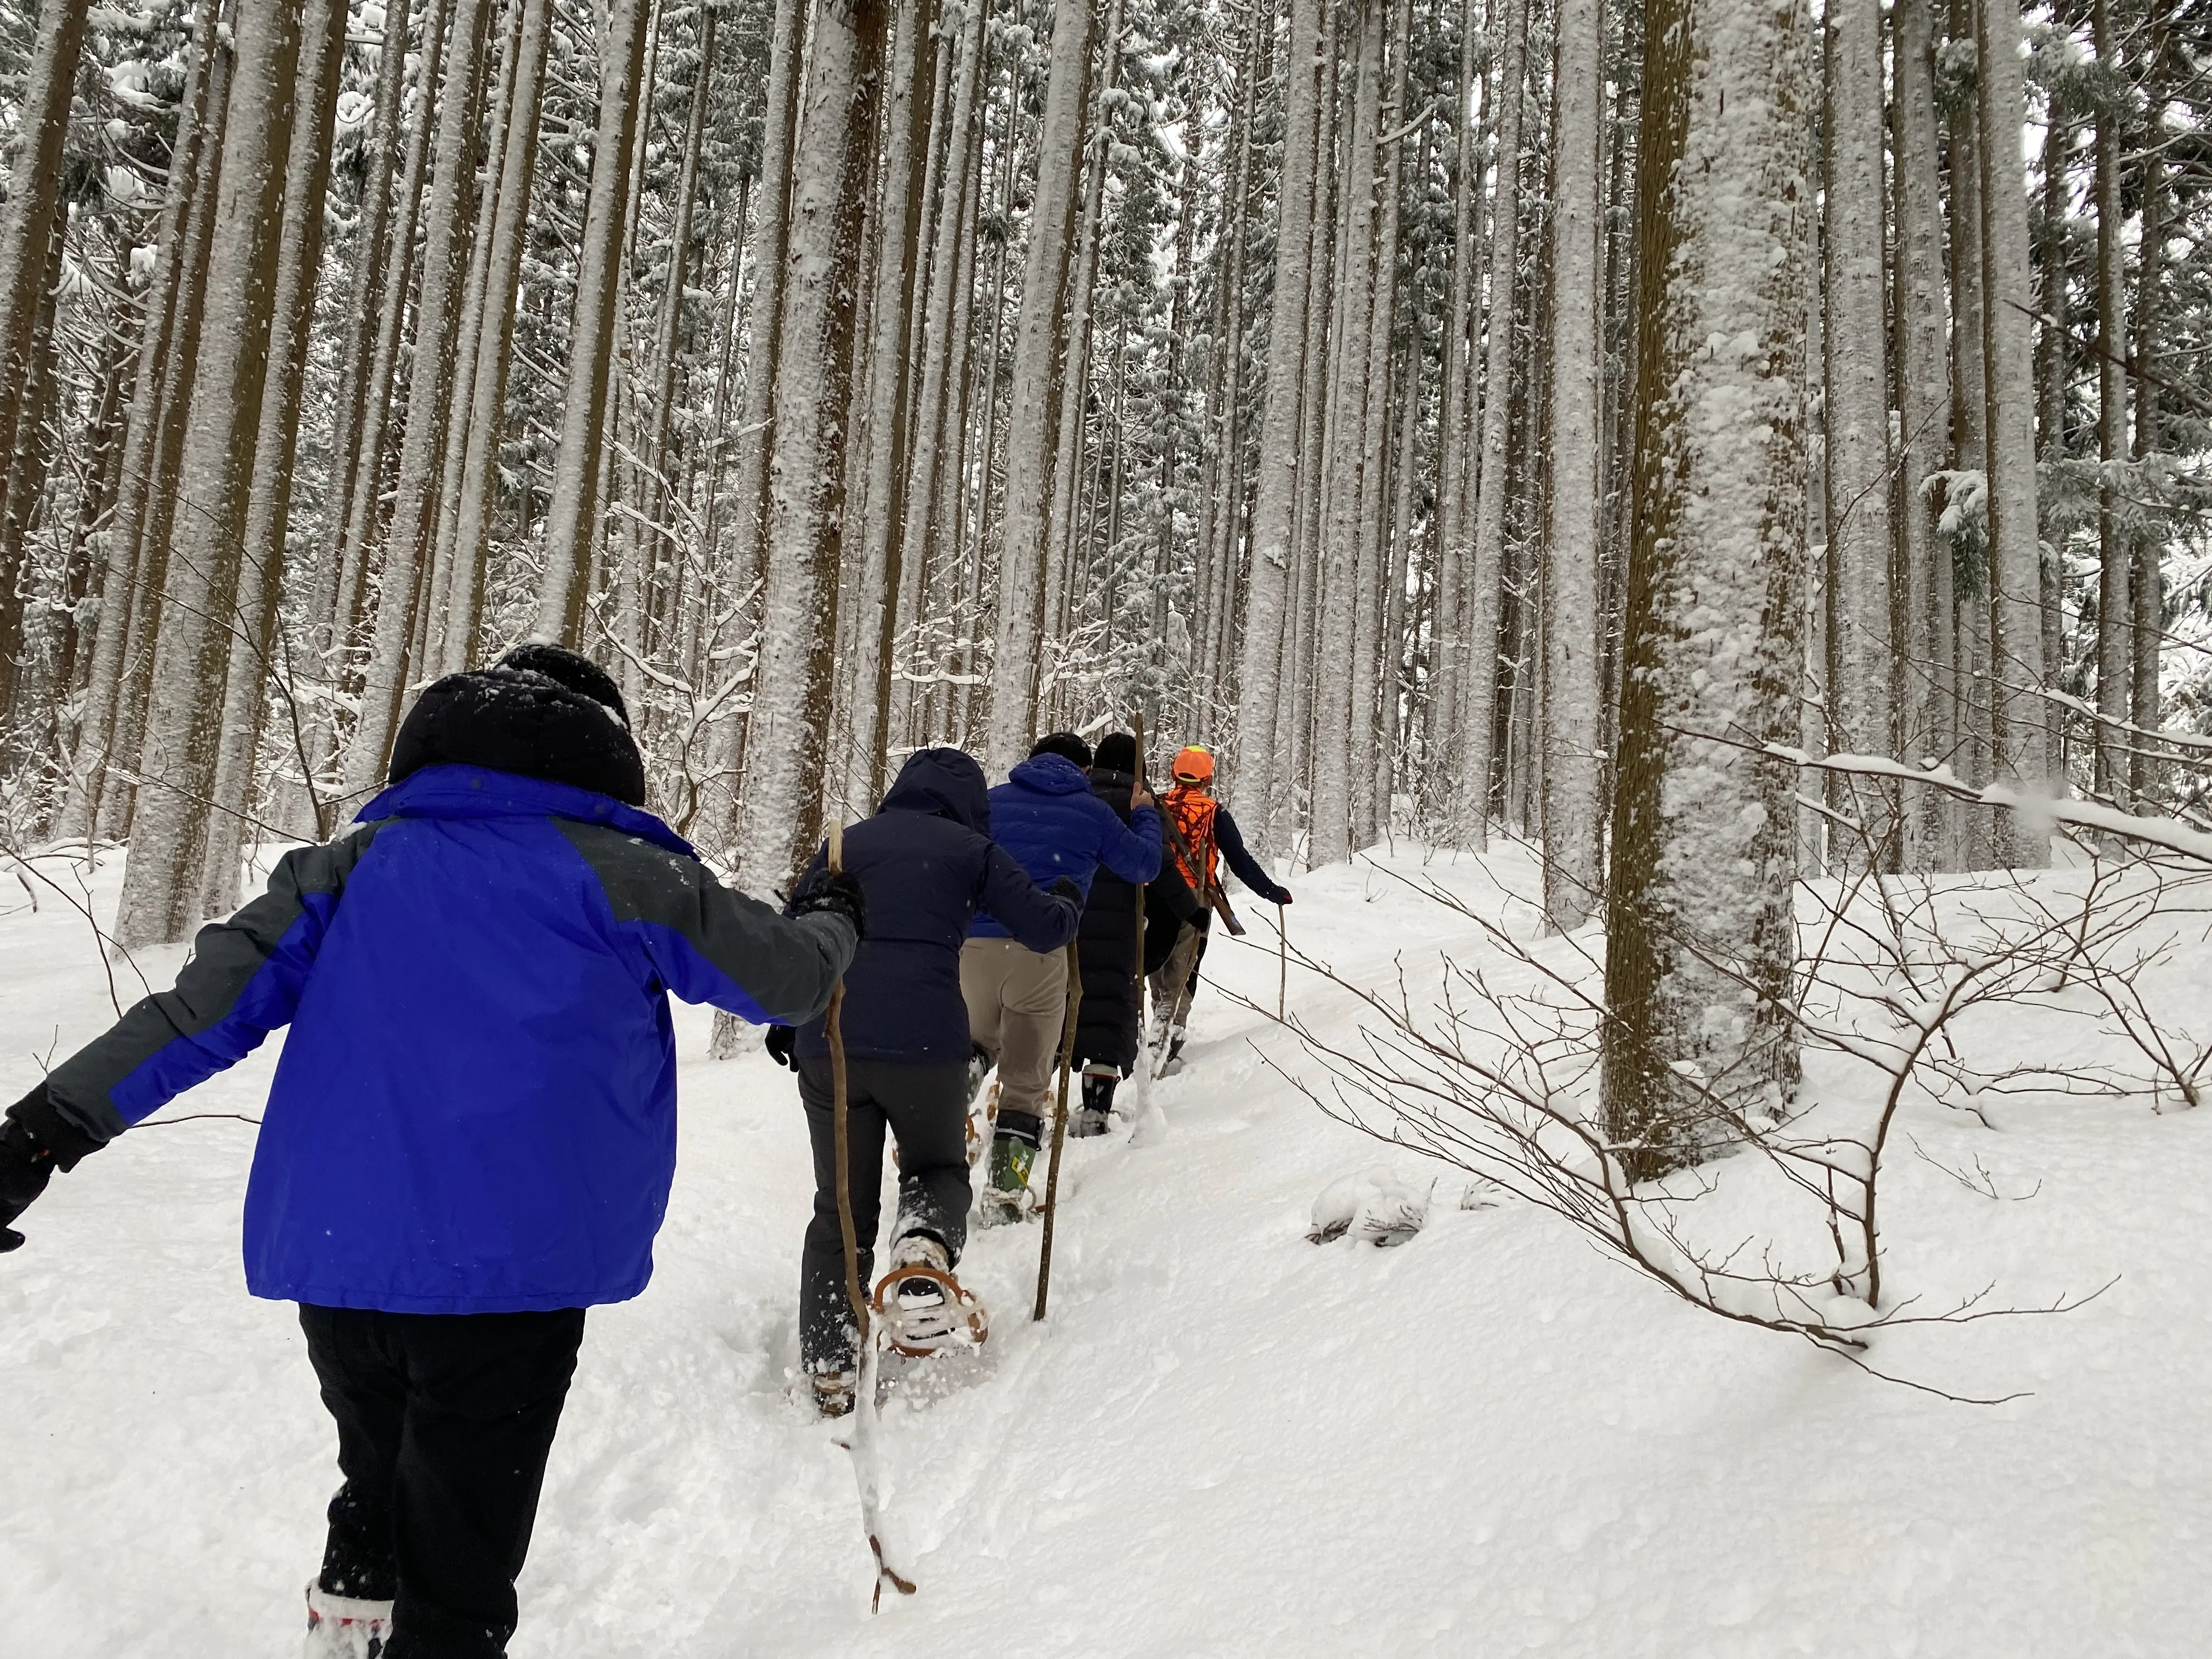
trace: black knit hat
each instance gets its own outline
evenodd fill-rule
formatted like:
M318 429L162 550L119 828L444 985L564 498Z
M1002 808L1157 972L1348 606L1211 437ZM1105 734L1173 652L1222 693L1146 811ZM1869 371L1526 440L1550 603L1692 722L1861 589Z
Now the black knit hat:
M1094 764L1091 746L1078 733L1060 732L1049 734L1038 739L1030 750L1031 759L1047 754L1055 754L1067 759L1080 769L1088 769Z
M556 645L534 643L516 647L490 667L445 677L424 690L406 715L394 744L388 777L394 784L425 767L444 764L473 765L584 788L639 807L644 804L645 787L641 758L629 728L625 705L615 683L591 660Z
M1131 733L1115 732L1102 737L1096 746L1094 764L1097 769L1133 775L1137 767L1137 750L1135 738Z
M534 672L543 675L612 709L626 728L630 725L624 700L616 682L591 659L555 643L527 641L507 650L495 666Z

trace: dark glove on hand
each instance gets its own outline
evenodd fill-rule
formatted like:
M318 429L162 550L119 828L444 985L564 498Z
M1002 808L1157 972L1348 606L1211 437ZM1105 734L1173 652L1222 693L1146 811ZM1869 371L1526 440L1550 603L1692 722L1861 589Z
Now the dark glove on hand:
M1292 896L1288 890L1279 890L1279 896L1275 901L1279 907L1289 906L1292 902Z
M1080 907L1085 903L1085 896L1081 888L1069 877L1063 875L1055 878L1048 890L1054 896L1064 898Z
M25 1243L24 1236L9 1225L42 1194L56 1169L66 1170L100 1145L58 1117L43 1083L14 1107L0 1127L0 1252L13 1250Z
M787 1025L775 1024L768 1028L764 1045L767 1054L780 1066L796 1071L795 1050L796 1030Z
M824 910L844 916L852 924L859 939L866 938L865 897L860 882L848 872L830 872L825 871L791 898L787 913L794 918Z

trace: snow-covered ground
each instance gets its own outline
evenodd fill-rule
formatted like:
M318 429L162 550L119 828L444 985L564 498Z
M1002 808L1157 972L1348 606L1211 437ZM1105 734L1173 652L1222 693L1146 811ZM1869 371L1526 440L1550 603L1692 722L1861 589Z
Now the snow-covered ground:
M781 1659L786 1656L2179 1656L2212 1651L2212 1114L2088 1102L2008 1107L1992 1130L1929 1106L1905 1124L1930 1158L1986 1170L2002 1199L1974 1193L1917 1156L1896 1159L1884 1198L1890 1286L1940 1305L1990 1284L2013 1305L2118 1285L2077 1313L1882 1338L1884 1364L1954 1391L2030 1394L1985 1408L1882 1383L1806 1345L1698 1313L1601 1257L1561 1221L1516 1202L1462 1209L1465 1176L1385 1148L1323 1117L1262 1063L1306 1064L1286 1034L1208 991L1182 1074L1159 1085L1168 1139L1070 1143L1050 1321L1029 1322L1036 1230L980 1237L963 1274L994 1310L994 1335L954 1387L910 1385L884 1415L892 1548L921 1593L869 1617L869 1569L847 1455L789 1396L799 1240L809 1200L805 1129L791 1081L763 1058L710 1063L704 1016L683 1014L683 1160L653 1285L634 1304L595 1311L548 1480L513 1651L529 1659ZM252 1127L220 1116L143 1129L56 1185L23 1222L31 1243L0 1265L0 1650L12 1659L230 1659L293 1654L336 1468L292 1309L245 1296L235 1243ZM47 892L0 918L0 1098L111 1018L106 975L85 921ZM1471 929L1373 870L1337 869L1299 882L1292 937L1358 982L1382 981L1396 955L1480 954ZM1306 1240L1316 1197L1379 1166L1435 1196L1427 1227L1401 1249ZM1208 972L1272 1006L1278 966L1265 928L1247 946L1215 945ZM274 1048L166 1114L257 1111ZM1350 1033L1349 999L1294 969L1290 996L1317 1031ZM1473 896L1494 890L1469 860L1431 871ZM112 867L94 883L103 916L117 888Z

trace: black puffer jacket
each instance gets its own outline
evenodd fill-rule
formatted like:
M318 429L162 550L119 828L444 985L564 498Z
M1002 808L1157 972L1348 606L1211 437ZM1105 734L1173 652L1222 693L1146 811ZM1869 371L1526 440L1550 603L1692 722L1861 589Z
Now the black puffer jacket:
M1043 952L1062 948L1076 927L1079 911L1073 900L1038 890L1017 861L988 837L989 807L983 772L972 757L953 748L921 750L908 758L876 815L846 830L843 842L845 868L862 884L867 919L866 937L847 973L842 1031L847 1054L854 1059L925 1064L961 1064L970 1055L967 1013L959 983L960 949L976 909L987 907L1023 946ZM810 1059L827 1055L822 1020L801 1028L795 1051ZM801 889L823 868L826 850L818 850L800 879Z
M1135 1064L1139 1038L1137 889L1102 866L1094 880L1079 933L1083 988L1074 1054L1079 1060L1113 1065L1126 1072ZM1195 902L1170 859L1164 860L1160 876L1145 888L1146 940L1158 936L1171 942L1180 918L1196 913ZM1127 822L1135 780L1129 773L1095 767L1091 774L1092 791ZM1152 971L1158 964L1146 962L1146 971Z

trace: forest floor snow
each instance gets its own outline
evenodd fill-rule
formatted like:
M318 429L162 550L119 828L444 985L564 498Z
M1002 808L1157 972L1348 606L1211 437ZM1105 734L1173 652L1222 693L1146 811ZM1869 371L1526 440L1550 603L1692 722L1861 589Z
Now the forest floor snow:
M683 1010L681 1166L650 1289L592 1316L522 1586L519 1659L769 1659L773 1656L1562 1655L1601 1657L2184 1655L2212 1651L2212 1112L2063 1101L2006 1109L1993 1130L1929 1105L1905 1123L1930 1158L1986 1170L2001 1200L1906 1158L1885 1192L1887 1269L1898 1294L2031 1304L2118 1282L2079 1311L1885 1338L1882 1359L1937 1387L2027 1396L1980 1407L1881 1382L1802 1342L1713 1319L1601 1257L1557 1218L1511 1200L1462 1208L1468 1177L1333 1122L1269 1066L1311 1069L1291 1036L1212 988L1201 994L1183 1073L1157 1085L1169 1136L1068 1143L1050 1320L1030 1322L1036 1227L979 1235L962 1273L994 1312L990 1344L893 1397L884 1415L890 1541L921 1593L868 1615L869 1568L847 1454L792 1396L798 1248L810 1200L805 1133L792 1082L763 1056L710 1062L706 1016ZM293 1655L336 1468L293 1310L244 1294L236 1237L252 1127L210 1116L140 1131L55 1186L24 1221L31 1243L0 1262L0 1647L21 1659L232 1659ZM47 890L0 918L0 1040L9 1098L112 1017L106 974L85 920ZM1301 879L1292 939L1356 984L1390 981L1397 957L1482 958L1480 934L1387 873L1416 859ZM1401 1248L1307 1242L1318 1197L1352 1209L1369 1188L1399 1204L1433 1196L1426 1226ZM1427 863L1425 871L1528 933L1531 866L1514 854ZM1207 975L1272 1008L1278 982L1272 934L1257 921L1249 944L1214 943ZM276 1044L162 1115L258 1112ZM1290 1000L1316 1032L1350 1038L1358 1011L1346 993L1293 967ZM104 918L118 889L112 865L89 889ZM140 957L158 984L182 953Z

